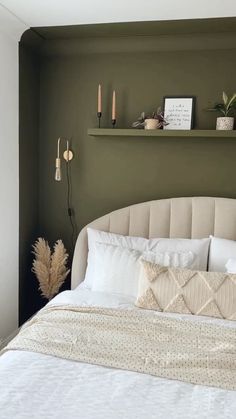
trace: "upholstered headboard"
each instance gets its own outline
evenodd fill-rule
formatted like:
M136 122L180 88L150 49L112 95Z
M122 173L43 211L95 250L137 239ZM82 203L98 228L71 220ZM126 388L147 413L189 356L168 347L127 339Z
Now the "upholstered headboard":
M149 238L155 237L166 238L202 238L207 237L211 234L218 237L236 240L236 199L204 197L185 197L150 201L133 205L110 213L92 222L87 226L83 228L78 237L74 253L72 268L72 280L71 287L74 288L84 279L87 262L88 247L87 244L87 227L91 227L95 229L112 232L124 235L138 236Z

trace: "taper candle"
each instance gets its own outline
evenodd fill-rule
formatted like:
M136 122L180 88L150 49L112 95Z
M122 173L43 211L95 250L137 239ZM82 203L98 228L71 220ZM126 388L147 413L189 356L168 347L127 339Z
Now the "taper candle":
M116 93L114 89L112 99L112 120L116 120Z
M98 108L97 112L100 113L102 112L102 91L101 84L99 84L98 89Z

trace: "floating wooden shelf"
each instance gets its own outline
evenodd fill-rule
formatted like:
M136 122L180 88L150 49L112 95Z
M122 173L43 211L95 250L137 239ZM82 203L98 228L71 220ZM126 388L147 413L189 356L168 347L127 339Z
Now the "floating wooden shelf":
M182 137L200 138L204 139L205 138L236 138L236 130L231 131L215 130L155 130L133 129L127 129L93 128L89 128L88 131L88 135L91 136L98 137L96 136L103 137L154 137L165 138L163 137L184 138Z

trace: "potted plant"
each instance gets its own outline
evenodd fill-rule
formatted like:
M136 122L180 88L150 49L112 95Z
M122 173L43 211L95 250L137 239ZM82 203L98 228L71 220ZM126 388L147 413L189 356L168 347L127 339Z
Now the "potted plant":
M135 121L132 125L133 128L155 129L160 129L164 127L162 126L168 125L168 124L164 118L164 114L159 107L156 112L154 112L150 115L146 115L143 111L137 121Z
M234 93L230 99L224 91L222 96L223 102L221 103L216 103L214 107L207 110L212 111L220 112L224 116L217 117L216 128L218 130L233 130L234 126L234 115L236 108L236 93Z

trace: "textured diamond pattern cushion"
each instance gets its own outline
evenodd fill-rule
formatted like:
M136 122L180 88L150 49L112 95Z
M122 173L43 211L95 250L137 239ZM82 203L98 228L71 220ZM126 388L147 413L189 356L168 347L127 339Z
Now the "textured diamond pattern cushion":
M236 320L236 275L217 272L209 272L193 271L188 269L172 268L165 267L143 260L142 261L142 272L140 276L138 297L136 303L138 307L160 311L190 314L190 313L200 315Z

